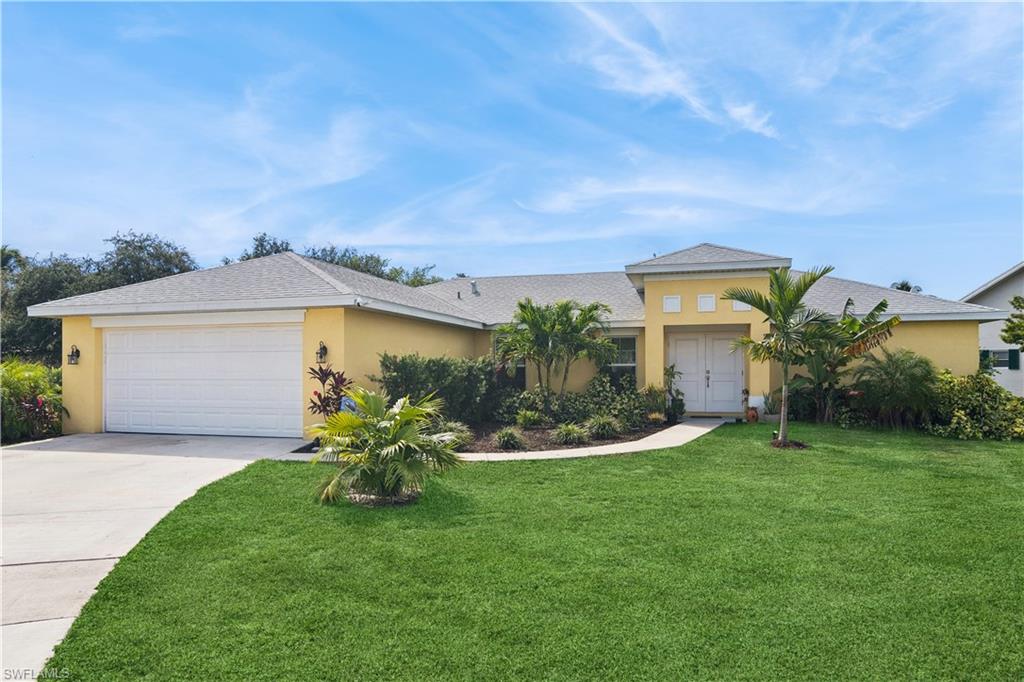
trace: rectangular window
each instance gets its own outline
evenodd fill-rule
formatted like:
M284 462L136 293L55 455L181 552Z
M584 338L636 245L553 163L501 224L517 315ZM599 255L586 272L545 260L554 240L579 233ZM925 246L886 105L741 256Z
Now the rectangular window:
M738 312L742 312L751 311L752 309L750 305L739 301L733 300L732 303L732 310Z
M1009 368L1010 352L1009 350L989 350L990 356L993 360L993 366L997 368Z
M637 337L633 336L609 337L610 341L617 346L617 354L607 369L615 385L619 385L625 376L631 376L635 382L637 359Z
M716 302L715 295L711 294L698 295L697 308L698 312L714 312L716 309Z
M663 313L677 313L681 312L681 297L677 295L673 296L663 296Z
M525 359L519 358L516 362L513 372L504 371L499 373L498 380L500 386L510 386L522 390L526 390L526 363ZM498 337L494 336L494 347L492 350L497 354Z

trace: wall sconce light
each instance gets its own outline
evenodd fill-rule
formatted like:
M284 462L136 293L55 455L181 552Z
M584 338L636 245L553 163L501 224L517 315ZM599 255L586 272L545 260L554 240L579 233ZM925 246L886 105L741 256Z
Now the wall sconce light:
M77 365L79 358L81 354L79 350L76 345L72 345L70 351L67 355L67 361L69 365Z
M319 364L323 364L326 360L328 352L328 348L327 347L322 340L319 342L319 346L316 352L316 362Z

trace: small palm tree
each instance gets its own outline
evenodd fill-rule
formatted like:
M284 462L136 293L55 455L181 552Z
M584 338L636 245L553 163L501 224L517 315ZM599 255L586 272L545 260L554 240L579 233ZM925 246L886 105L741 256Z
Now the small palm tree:
M512 322L499 326L496 330L497 337L496 350L499 357L502 361L521 360L534 364L538 372L538 383L542 389L550 389L551 373L559 358L556 346L556 329L553 306L536 304L529 297L519 301Z
M322 503L336 502L351 491L388 501L407 499L419 493L430 475L448 470L462 461L454 451L458 437L450 432L430 433L432 421L439 416L443 402L430 396L415 403L405 396L389 406L391 398L385 393L377 393L357 386L344 392L355 405L355 410L335 413L327 418L326 422L312 427L311 432L320 439L321 447L312 461L338 462L338 470L321 484L318 497Z
M744 336L734 341L734 348L745 350L753 360L760 362L778 361L782 366L782 377L780 419L778 437L779 445L788 445L788 398L790 367L813 346L832 334L827 324L831 317L819 310L808 308L802 299L813 284L833 270L831 266L808 270L795 278L788 268L772 269L769 273L769 292L767 296L759 291L743 287L730 287L724 293L722 298L745 303L763 313L771 328L760 341Z
M582 306L574 301L561 301L553 305L553 316L555 324L555 345L563 371L559 395L564 394L572 364L581 359L589 359L600 366L612 361L617 351L615 344L603 334L609 330L606 318L611 309L606 304L596 302Z
M869 354L854 374L858 388L864 392L864 400L873 410L879 422L897 429L923 419L927 419L935 393L937 377L935 367L929 359L903 348L892 351L882 347L880 355Z

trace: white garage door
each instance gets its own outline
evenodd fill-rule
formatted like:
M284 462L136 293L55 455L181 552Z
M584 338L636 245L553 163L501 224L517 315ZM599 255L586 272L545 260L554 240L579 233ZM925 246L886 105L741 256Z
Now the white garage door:
M302 330L300 325L268 326L173 327L110 329L104 331L104 381L105 427L107 431L195 434L301 437L302 433Z

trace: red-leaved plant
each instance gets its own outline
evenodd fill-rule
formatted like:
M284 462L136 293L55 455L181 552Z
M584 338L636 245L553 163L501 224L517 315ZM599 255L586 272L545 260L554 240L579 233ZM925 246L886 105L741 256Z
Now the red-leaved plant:
M333 370L330 365L308 367L308 375L320 383L322 389L313 391L308 408L311 413L323 415L325 418L338 412L344 395L344 390L353 383L350 379L346 378L343 372Z

